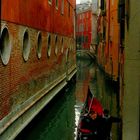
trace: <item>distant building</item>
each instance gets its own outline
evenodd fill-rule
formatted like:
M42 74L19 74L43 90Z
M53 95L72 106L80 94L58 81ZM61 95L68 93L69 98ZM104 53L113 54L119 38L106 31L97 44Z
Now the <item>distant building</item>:
M76 6L76 10L77 16L76 20L77 24L75 25L77 25L76 30L77 42L77 46L78 48L76 49L87 49L93 51L91 50L95 51L95 49L94 45L96 45L97 35L97 21L98 11L99 13L98 8L98 0L94 0L92 1L89 0L85 1L81 1L81 3Z
M92 38L92 10L91 3L85 3L77 5L76 12L76 26L77 24L76 30L77 46L78 48L76 49L88 49L89 51L90 47Z
M92 0L92 40L90 48L90 51L96 55L97 47L98 42L97 41L97 30L98 18L100 10L99 9L99 1L97 0Z

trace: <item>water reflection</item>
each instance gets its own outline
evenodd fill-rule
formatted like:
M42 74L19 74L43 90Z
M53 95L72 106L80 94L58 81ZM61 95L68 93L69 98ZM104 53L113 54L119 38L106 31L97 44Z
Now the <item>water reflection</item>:
M60 92L35 118L25 129L16 139L17 140L60 140L73 140L74 138L75 119L75 113L74 108L75 102L75 98L74 94L75 86L74 86L70 84Z

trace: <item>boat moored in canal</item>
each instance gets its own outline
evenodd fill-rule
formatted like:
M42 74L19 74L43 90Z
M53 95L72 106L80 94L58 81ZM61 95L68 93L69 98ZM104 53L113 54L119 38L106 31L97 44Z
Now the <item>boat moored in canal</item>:
M93 137L96 140L97 140L97 127L103 127L98 125L101 125L100 117L101 119L103 116L103 108L101 104L98 99L94 97L94 96L90 91L90 89L88 89L88 92L86 101L81 112L81 114L79 120L77 131L77 138L75 139L80 140L93 140ZM94 125L96 126L93 128L91 115L93 114L94 115L93 118L93 120L95 116L95 120L97 116L98 116L97 120Z

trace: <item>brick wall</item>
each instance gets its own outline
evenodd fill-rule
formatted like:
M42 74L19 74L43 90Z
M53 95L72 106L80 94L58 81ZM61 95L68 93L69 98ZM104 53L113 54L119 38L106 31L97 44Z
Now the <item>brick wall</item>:
M7 116L8 114L12 112L26 101L32 97L45 87L53 83L56 79L65 74L66 70L66 49L69 48L69 69L75 64L75 40L73 39L74 23L73 24L74 16L74 0L70 4L71 8L69 17L68 12L68 1L66 0L65 1L64 15L60 13L60 3L57 11L54 1L51 5L45 0L39 0L21 1L15 0L14 3L9 0L2 0L2 28L7 28L9 35L9 47L11 47L10 59L7 65L3 64L2 59L0 61L0 120ZM30 44L30 52L28 60L26 62L23 58L23 41L25 31L27 31L29 36ZM40 60L37 56L37 47L38 34L40 31L42 38L42 44L41 57ZM50 40L51 51L50 58L47 54L48 50L48 34L51 38ZM55 52L55 48L57 45L58 51L57 55ZM57 36L57 43L56 45L55 38ZM62 45L64 49L62 53ZM62 37L63 39L63 45L62 44Z

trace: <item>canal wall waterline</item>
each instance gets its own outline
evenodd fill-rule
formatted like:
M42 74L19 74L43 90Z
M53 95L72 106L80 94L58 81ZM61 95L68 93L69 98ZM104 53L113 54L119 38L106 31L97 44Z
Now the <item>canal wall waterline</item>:
M10 114L0 122L0 139L3 140L12 140L26 127L29 123L44 107L58 94L60 90L64 88L67 84L74 76L76 73L77 72L76 67L72 67L69 72L69 75L67 75L68 77L66 78L66 74L65 74L57 79L55 82L43 89L37 93L36 93L34 97L25 103L26 104L22 106L17 109L14 113ZM27 105L28 103L28 107ZM11 116L12 114L12 118Z

